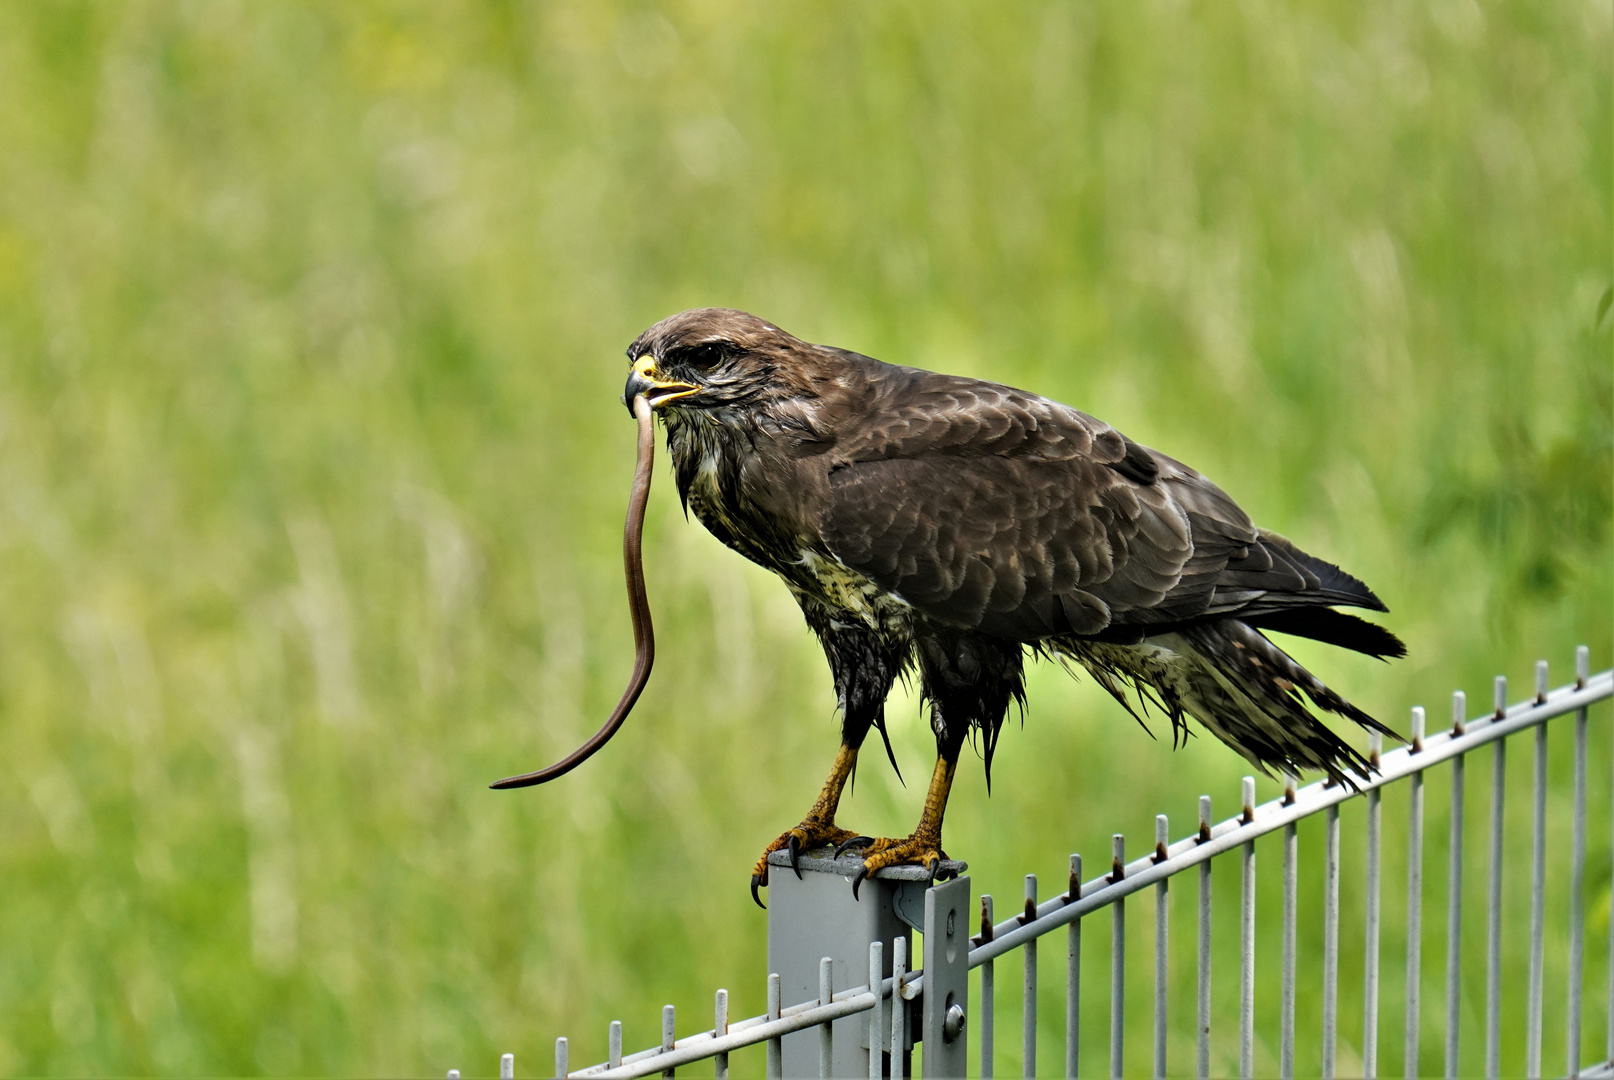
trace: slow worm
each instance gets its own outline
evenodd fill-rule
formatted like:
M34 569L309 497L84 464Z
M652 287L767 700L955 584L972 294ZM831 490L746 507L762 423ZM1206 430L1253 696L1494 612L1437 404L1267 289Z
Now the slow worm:
M641 394L634 397L631 408L638 423L637 465L631 489L624 531L624 565L629 609L635 644L635 663L628 684L610 717L598 731L568 756L545 769L503 779L490 786L496 789L520 788L544 783L562 776L584 762L613 737L631 711L647 682L654 661L654 637L642 562L642 537L654 457L654 428L653 413L648 399Z

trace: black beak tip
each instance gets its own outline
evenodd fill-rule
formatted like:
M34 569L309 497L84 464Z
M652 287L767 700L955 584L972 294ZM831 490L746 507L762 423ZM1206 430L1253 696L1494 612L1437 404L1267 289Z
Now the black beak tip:
M630 416L635 415L633 401L637 396L646 395L654 388L654 384L637 371L630 371L627 378L623 394L620 400L627 410Z

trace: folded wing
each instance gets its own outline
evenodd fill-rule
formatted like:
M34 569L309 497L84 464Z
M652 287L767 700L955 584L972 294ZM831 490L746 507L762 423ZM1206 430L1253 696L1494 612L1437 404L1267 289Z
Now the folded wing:
M1254 524L1226 494L1194 470L1131 441L1098 419L1041 397L990 383L883 365L873 378L869 420L843 432L836 450L822 532L833 554L939 623L1029 642L1068 634L1131 641L1173 625L1230 616L1278 630L1394 655L1372 625L1326 608L1333 604L1384 608L1363 583Z

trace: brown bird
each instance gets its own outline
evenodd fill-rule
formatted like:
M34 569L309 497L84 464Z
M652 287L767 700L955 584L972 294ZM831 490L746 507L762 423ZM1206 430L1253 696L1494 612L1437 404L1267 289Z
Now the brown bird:
M1322 684L1262 632L1304 636L1382 658L1406 655L1395 635L1333 606L1387 610L1363 582L1254 524L1230 497L1199 473L1078 410L1009 386L888 364L845 350L806 343L750 313L701 308L672 316L647 329L629 348L628 403L641 393L662 418L683 504L723 543L780 576L828 657L841 714L841 744L827 781L805 819L771 843L753 872L752 892L768 882L767 854L833 845L862 848L864 875L894 864L940 865L942 818L963 743L977 733L987 772L1010 703L1023 703L1025 654L1066 657L1080 664L1135 717L1152 703L1170 719L1175 740L1192 717L1263 771L1321 770L1338 783L1369 774L1369 762L1314 716L1306 702L1382 732L1388 729ZM836 824L838 802L871 726L886 739L884 704L894 679L916 671L938 748L920 822L907 838L870 839Z

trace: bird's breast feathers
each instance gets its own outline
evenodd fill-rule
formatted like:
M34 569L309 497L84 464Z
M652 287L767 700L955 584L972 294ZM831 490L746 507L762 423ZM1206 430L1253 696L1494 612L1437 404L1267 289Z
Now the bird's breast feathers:
M709 531L728 546L777 574L802 604L820 607L830 619L906 635L914 614L912 606L899 595L825 550L809 520L813 515L813 473L823 471L823 465L803 462L794 454L770 454L754 446L740 447L732 437L733 428L703 427L674 430L670 442L688 507ZM766 466L790 461L789 475L774 475Z
M914 615L913 607L898 594L883 587L864 574L846 565L834 556L804 548L796 562L802 573L784 576L800 600L816 601L832 611L874 630L907 634ZM802 588L802 581L812 584L812 589Z

